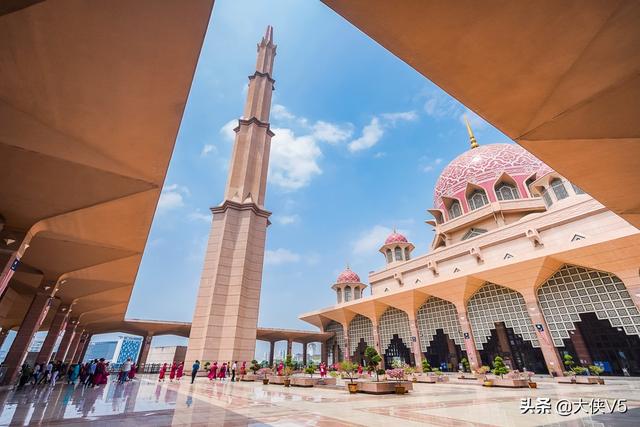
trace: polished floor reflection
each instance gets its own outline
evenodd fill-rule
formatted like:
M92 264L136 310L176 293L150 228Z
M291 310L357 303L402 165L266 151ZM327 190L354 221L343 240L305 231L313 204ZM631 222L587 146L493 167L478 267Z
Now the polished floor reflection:
M263 426L396 426L513 426L555 425L578 426L640 426L640 380L610 380L606 386L588 385L560 385L547 381L540 381L538 389L513 390L482 387L468 384L418 384L410 395L394 396L349 395L344 389L318 388L302 389L256 383L210 383L205 379L198 379L195 385L184 383L157 383L154 378L144 377L122 385L111 383L96 389L85 389L66 385L31 387L18 391L0 392L0 425L103 426ZM584 410L570 416L561 416L552 409L550 414L521 414L521 398L529 398L535 403L538 398L549 398L552 404L563 398L573 401L596 399L626 399L627 413L588 415Z

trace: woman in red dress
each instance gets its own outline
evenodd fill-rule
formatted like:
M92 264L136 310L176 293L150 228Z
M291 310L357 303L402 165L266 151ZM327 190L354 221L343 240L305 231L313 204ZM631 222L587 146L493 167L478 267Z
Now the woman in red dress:
M164 363L160 370L159 375L159 381L164 381L164 378L166 373L167 367L167 363Z
M214 380L217 378L218 365L217 367L217 361L213 363L213 364L210 368L208 376L209 381Z
M133 363L129 372L128 376L129 380L133 380L135 378L136 370L137 368L135 363Z
M226 378L226 374L227 364L225 361L220 369L220 373L219 371L218 377L222 380L223 380Z
M170 381L172 382L175 378L176 374L177 366L176 362L174 361L171 367L170 372Z
M177 368L176 375L178 381L180 381L180 380L183 375L183 372L184 366L182 361L178 366Z

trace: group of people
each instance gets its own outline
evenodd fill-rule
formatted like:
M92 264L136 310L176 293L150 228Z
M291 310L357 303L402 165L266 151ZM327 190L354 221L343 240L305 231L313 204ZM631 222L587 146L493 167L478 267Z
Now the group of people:
M227 377L230 377L232 382L237 381L236 375L238 368L237 361L232 362L225 362L220 366L218 366L218 362L216 360L209 368L209 372L207 376L210 381L214 381L218 379L222 380L226 380ZM240 377L246 375L246 362L242 362L239 372Z
M66 376L67 380L67 384L76 385L76 381L81 385L85 387L92 387L107 384L110 373L109 362L106 362L104 358L91 360L85 363L76 363L68 365L61 362L61 361L37 364L33 368L27 363L23 363L19 381L18 388L22 388L28 383L35 385L48 384L55 387L57 380ZM117 378L118 383L122 383L134 379L137 371L136 365L129 359L121 365L119 374Z
M183 362L177 363L174 361L171 366L169 370L169 378L172 383L175 378L179 382L183 375L184 367ZM168 367L168 363L164 363L161 368L159 372L159 377L158 382L164 382L166 374Z

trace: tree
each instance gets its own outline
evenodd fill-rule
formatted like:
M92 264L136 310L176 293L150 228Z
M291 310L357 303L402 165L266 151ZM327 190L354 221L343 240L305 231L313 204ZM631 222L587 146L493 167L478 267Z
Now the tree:
M464 372L470 372L470 365L468 359L465 357L464 356L461 360L461 362L463 366Z
M426 373L426 372L430 372L432 369L427 359L423 359L422 362L422 371Z
M376 381L379 381L378 370L377 372L377 367L380 363L382 361L382 357L378 353L376 349L372 347L367 347L365 350L365 360L367 367L368 372L376 371Z
M492 371L495 375L499 375L502 379L503 375L508 373L509 372L509 368L505 365L503 360L500 356L496 356L494 360L493 365L494 369Z
M315 371L315 367L312 362L305 368L305 373L309 374L311 377L312 378Z
M594 374L598 377L604 372L604 368L603 368L600 366L595 365L591 365L588 367L590 372Z
M253 359L251 362L250 370L254 373L254 376L256 373L260 368L261 367L257 360Z
M354 374L357 370L357 366L356 364L349 361L342 361L340 364L340 370L343 374L349 378L350 382L353 383L353 378Z
M568 371L573 371L573 370L575 363L572 356L569 354L565 354L563 358L563 362L565 366Z

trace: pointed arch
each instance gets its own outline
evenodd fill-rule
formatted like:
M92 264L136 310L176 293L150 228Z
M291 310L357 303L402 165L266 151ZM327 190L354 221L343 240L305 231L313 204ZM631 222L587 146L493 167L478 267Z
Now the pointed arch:
M353 355L360 341L362 340L369 346L374 346L373 329L373 324L370 319L360 314L356 314L349 324L348 328L349 346L349 354Z
M388 307L381 316L379 321L380 343L380 348L384 354L386 348L390 345L394 335L397 335L403 342L406 346L410 346L411 342L411 336L409 323L409 319L407 313L394 307Z
M517 182L510 176L505 172L503 172L494 183L493 188L495 193L496 199L501 201L508 200L513 200L521 198Z
M467 201L468 206L470 211L476 210L484 206L489 204L488 196L484 188L475 184L467 183L467 187L465 193Z
M457 344L464 348L465 345L457 311L455 305L450 302L440 298L432 296L426 300L418 310L416 317L420 341L420 347L422 352L426 352L438 329L442 329L445 334Z
M460 200L451 197L443 196L442 201L446 209L448 221L454 219L460 216L464 213Z
M336 334L326 342L327 347L329 350L330 356L333 356L333 361L340 361L344 359L345 344L344 339L344 330L342 324L332 320L327 325L324 329L325 332L333 332Z

